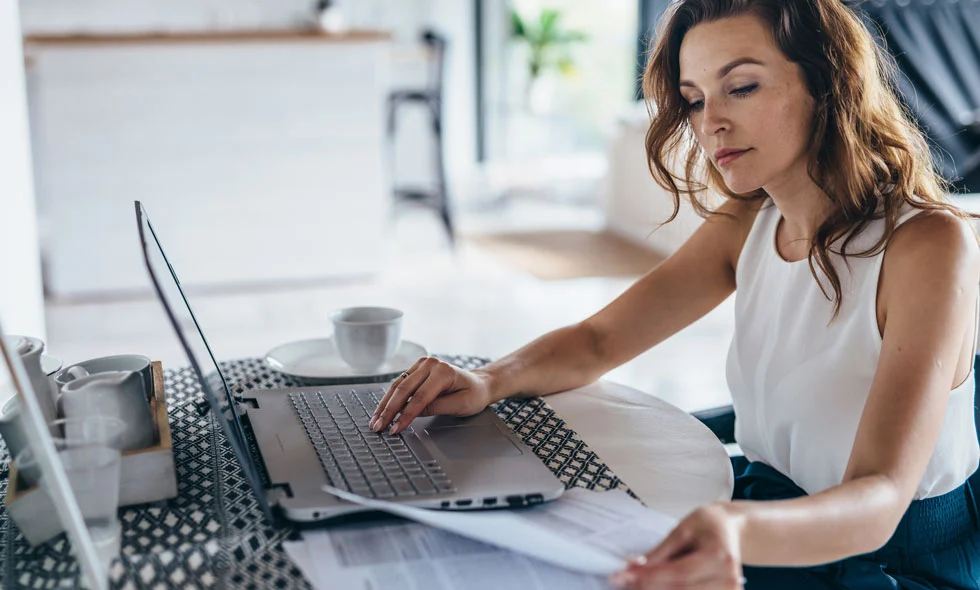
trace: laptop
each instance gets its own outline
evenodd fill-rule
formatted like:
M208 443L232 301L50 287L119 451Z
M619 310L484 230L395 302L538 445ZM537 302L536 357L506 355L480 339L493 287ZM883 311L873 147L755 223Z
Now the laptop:
M200 382L204 396L233 449L258 502L269 518L282 517L295 522L315 522L370 510L339 499L322 489L329 485L362 496L435 509L458 510L524 506L557 499L565 487L522 441L489 408L467 419L442 416L417 418L404 432L394 435L372 432L367 423L389 384L330 385L279 389L249 390L239 394L233 393L202 331L141 202L135 201L136 216L144 258L153 286Z

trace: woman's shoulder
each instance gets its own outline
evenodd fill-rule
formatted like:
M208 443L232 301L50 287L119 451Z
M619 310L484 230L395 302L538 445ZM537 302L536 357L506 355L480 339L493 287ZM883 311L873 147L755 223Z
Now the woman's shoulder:
M897 228L889 239L884 258L884 280L890 277L903 284L910 279L924 279L937 273L964 273L975 286L980 277L976 276L980 267L980 247L977 235L970 221L946 210L938 209L924 209L916 212Z
M889 256L908 254L915 252L929 251L939 256L980 254L977 234L969 220L943 209L910 210L907 220L896 228L888 244Z

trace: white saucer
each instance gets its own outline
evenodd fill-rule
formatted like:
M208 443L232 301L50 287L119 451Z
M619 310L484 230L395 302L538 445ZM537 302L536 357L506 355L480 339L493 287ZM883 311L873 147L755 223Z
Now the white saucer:
M332 337L291 342L275 347L265 355L265 361L268 366L287 375L307 381L315 381L319 383L331 383L379 382L393 378L410 367L420 358L428 355L426 349L418 344L406 340L402 341L393 358L376 372L368 373L359 373L350 368L340 357Z

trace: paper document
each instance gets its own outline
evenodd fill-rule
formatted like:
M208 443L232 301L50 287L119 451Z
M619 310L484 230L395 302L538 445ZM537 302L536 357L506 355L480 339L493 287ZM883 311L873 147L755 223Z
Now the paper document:
M623 560L607 550L584 544L580 541L581 535L562 535L538 524L521 513L507 510L473 511L450 511L425 509L379 500L368 499L333 488L327 488L329 492L345 500L383 511L480 541L516 551L561 567L590 574L607 575L622 568ZM566 504L555 502L541 505L545 510ZM561 519L561 523L576 524L570 519ZM532 507L528 512L538 510Z
M595 492L577 488L567 491L559 500L515 511L503 510L461 512L430 510L363 498L332 489L339 497L429 525L399 523L389 524L368 524L304 533L304 543L284 543L285 549L316 588L406 589L415 586L422 589L483 587L498 588L512 582L526 588L607 588L606 576L625 567L626 558L645 552L660 542L677 522L672 518L648 509L622 491Z
M525 590L612 590L605 577L572 572L525 556L421 524L400 522L396 524L349 525L325 531L303 532L303 542L284 542L283 547L316 590L499 590L506 588Z

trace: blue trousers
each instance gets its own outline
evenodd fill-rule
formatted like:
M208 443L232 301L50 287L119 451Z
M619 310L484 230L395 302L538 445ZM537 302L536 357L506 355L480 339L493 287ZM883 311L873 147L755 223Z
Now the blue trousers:
M800 568L743 567L747 590L827 590L831 589L892 590L980 590L980 532L976 502L970 481L943 496L913 502L889 542L875 552L820 566ZM733 499L762 500L788 499L807 495L791 479L764 463L750 462L743 457L732 457L735 476Z

